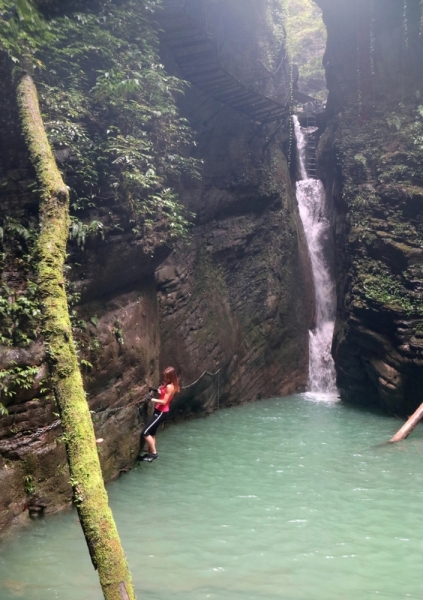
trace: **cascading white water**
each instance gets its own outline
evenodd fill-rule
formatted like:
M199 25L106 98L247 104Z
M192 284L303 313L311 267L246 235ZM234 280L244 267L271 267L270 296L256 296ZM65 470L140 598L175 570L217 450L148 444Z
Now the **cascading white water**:
M330 223L326 213L326 207L324 187L320 180L308 178L306 166L306 150L307 144L306 131L301 128L298 118L293 116L298 149L301 180L297 182L296 193L301 218L307 242L311 262L316 298L316 320L314 329L310 330L309 371L309 387L311 392L326 393L336 393L335 372L334 364L331 354L331 348L336 310L336 300L334 283L329 266L325 258L325 249L328 243Z

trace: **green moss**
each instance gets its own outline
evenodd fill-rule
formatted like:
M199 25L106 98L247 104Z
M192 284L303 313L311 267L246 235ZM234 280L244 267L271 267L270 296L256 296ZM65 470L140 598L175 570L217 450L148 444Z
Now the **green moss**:
M354 269L355 277L352 292L355 302L359 301L360 298L366 303L370 302L389 311L402 312L408 317L415 316L423 316L423 307L419 301L409 296L399 281L390 272L386 265L378 261L369 259L354 261Z
M359 116L357 107L346 109L343 118L339 121L335 138L335 151L339 170L343 183L342 196L349 228L348 243L350 247L346 254L353 257L353 262L350 266L352 297L356 306L376 305L384 311L402 313L407 317L422 315L421 300L412 281L416 279L415 258L423 245L423 212L420 207L423 189L423 173L421 167L423 163L423 119L418 98L409 98L405 104L389 100L374 107L371 119L365 121Z
M1 275L0 292L0 344L8 346L28 346L39 334L41 313L39 303L35 272L36 266L35 249L38 232L38 227L34 222L33 218L18 220L5 213L0 219L0 271Z

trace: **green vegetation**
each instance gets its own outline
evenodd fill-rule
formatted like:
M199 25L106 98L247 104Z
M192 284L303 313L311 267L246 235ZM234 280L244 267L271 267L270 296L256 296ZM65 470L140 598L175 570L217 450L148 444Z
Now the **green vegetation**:
M0 396L6 398L10 398L16 395L18 390L22 389L26 390L31 388L34 382L34 379L38 372L39 368L36 366L33 367L29 366L24 367L17 365L15 361L11 361L13 366L9 368L0 370Z
M327 95L324 69L322 65L323 56L326 46L327 33L322 18L321 10L313 0L283 0L286 14L287 45L293 62L298 65L300 72L299 82L300 90L321 100L326 100Z
M81 221L76 217L72 216L70 218L70 223L69 238L76 241L78 246L83 249L86 241L89 236L93 237L96 235L100 235L103 240L104 238L104 233L103 224L101 221L95 220L88 224Z
M423 314L422 296L416 283L421 279L420 264L411 258L423 250L423 214L421 207L423 196L423 177L421 167L423 163L423 111L420 95L416 94L414 98L409 98L407 103L386 102L374 107L371 122L360 118L358 107L346 109L338 125L335 149L338 165L343 177L343 199L346 204L350 230L349 242L355 248L347 253L354 257L350 269L352 278L351 289L347 302L359 306L376 306L384 311L401 313L408 317L421 318Z
M40 14L32 0L0 0L0 50L7 53L11 60L14 64L31 63L31 64L41 66L40 60L36 56L37 51L44 45L48 43L54 36L47 23Z
M49 138L71 191L71 209L82 220L91 219L75 236L75 220L70 232L82 246L86 234L99 232L103 235L117 230L131 231L140 238L148 251L156 244L169 243L187 233L188 222L174 189L181 177L199 177L199 163L187 155L192 142L191 133L187 122L179 117L174 96L183 92L186 83L166 74L158 56L158 40L150 16L157 3L132 0L118 2L105 1L100 10L55 18L49 22L49 27L58 33L36 54L48 68L39 72L40 99Z
M70 190L71 214L68 238L83 251L88 239L101 241L114 234L123 232L137 237L146 252L152 253L157 245L171 244L187 235L192 215L185 212L175 192L181 178L199 177L201 163L188 156L193 141L187 122L179 117L175 101L176 95L182 93L187 84L165 73L159 58L157 33L151 16L158 3L152 0L129 0L92 3L82 12L39 12L32 0L0 0L0 50L6 53L17 74L22 67L31 69L38 88L46 130L60 168ZM26 346L40 334L38 294L34 280L35 265L34 250L38 233L38 223L23 216L18 219L0 219L0 268L2 272L2 286L0 298L0 344Z
M267 0L267 3L265 15L267 32L266 38L266 42L261 50L265 50L263 57L267 69L272 72L276 72L280 69L281 54L281 50L284 46L286 41L286 13L285 0Z
M33 479L33 476L29 474L23 476L23 481L24 485L25 493L30 496L34 494L36 490Z
M423 316L423 308L420 301L407 295L406 291L401 284L389 270L383 262L369 259L365 260L359 260L354 263L356 278L356 283L352 288L352 292L356 300L362 297L364 300L384 309L401 312L408 317L417 316Z
M119 319L116 319L116 320L113 327L111 331L114 336L115 336L116 340L120 346L123 346L124 344L123 332L121 323Z
M3 220L0 232L0 268L4 274L0 286L0 344L7 346L28 346L32 340L36 339L40 332L40 315L41 315L35 271L36 267L35 249L37 236L37 227L35 223L24 224L16 219L6 216Z

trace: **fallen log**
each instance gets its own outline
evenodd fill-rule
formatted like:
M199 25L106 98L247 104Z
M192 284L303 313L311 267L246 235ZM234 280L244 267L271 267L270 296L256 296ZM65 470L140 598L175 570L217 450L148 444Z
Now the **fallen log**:
M409 436L423 418L423 404L422 403L418 409L415 412L407 421L395 435L390 439L389 443L396 443L405 439Z
M65 263L69 224L69 193L56 164L45 130L39 107L37 90L32 78L27 72L21 76L17 89L17 97L23 133L31 161L36 173L40 198L40 232L37 244L38 290L43 309L43 334L53 391L59 409L71 478L74 500L93 564L98 573L105 600L135 600L135 594L129 569L113 517L104 485L91 416L84 390L73 337L64 283L63 267Z

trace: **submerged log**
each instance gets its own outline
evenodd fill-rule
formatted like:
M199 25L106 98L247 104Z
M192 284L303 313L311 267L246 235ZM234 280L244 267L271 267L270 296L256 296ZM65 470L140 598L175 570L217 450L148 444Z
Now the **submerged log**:
M390 439L389 443L396 443L405 439L409 436L423 418L423 404L422 403L418 409L415 412L407 421L399 431Z
M94 567L98 571L105 600L135 600L131 576L108 501L101 470L92 421L84 390L73 339L66 294L63 283L63 268L65 259L69 225L69 193L57 167L45 130L39 107L37 89L29 74L23 74L17 88L17 96L23 133L38 182L40 197L40 232L37 244L38 287L43 308L43 332L53 391L59 408L71 478L74 500Z

